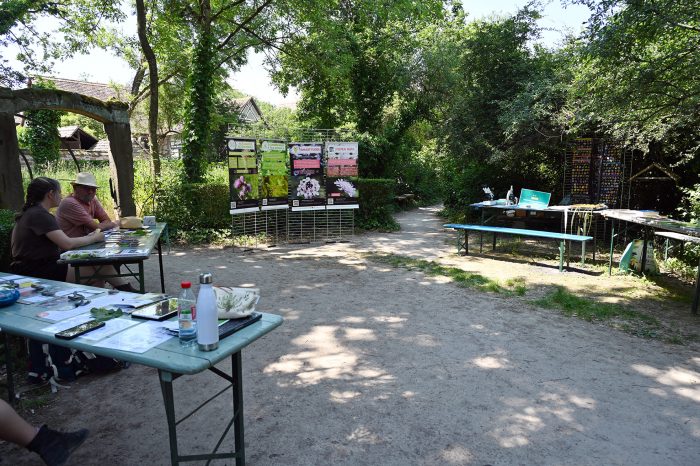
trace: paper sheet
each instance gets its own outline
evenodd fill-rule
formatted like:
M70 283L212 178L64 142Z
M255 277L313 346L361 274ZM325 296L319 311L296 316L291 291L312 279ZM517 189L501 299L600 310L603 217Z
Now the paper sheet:
M67 302L64 307L54 310L44 311L37 313L37 317L38 317L55 322L62 321L83 314L87 312L89 313L90 309L95 306L90 305L86 306L81 306L76 308L70 307L73 305Z
M162 322L152 321L139 324L105 339L95 344L95 346L137 353L143 353L173 337L163 328Z
M18 302L22 304L38 304L46 302L55 299L57 299L53 296L48 296L40 295L41 294L19 299Z
M105 326L87 333L77 338L78 341L95 342L101 340L140 323L140 322L127 318L118 318L114 319L111 319L105 322Z

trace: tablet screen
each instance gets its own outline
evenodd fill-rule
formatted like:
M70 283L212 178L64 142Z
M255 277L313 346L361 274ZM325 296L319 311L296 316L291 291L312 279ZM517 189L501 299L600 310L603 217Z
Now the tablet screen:
M131 313L132 317L155 320L164 320L176 314L177 314L177 298L171 298L166 300L157 302L147 306L138 309Z

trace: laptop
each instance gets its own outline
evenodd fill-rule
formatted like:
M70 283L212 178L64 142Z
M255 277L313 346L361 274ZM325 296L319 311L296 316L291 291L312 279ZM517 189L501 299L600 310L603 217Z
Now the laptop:
M521 191L519 201L516 207L532 209L546 209L549 205L551 197L551 193L544 192L523 188Z

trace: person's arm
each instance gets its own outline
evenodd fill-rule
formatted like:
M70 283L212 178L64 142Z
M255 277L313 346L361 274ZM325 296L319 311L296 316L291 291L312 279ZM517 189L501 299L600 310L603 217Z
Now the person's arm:
M98 224L95 220L78 201L70 197L67 197L62 200L56 213L60 225L67 231L69 231L64 223L69 224L72 226L77 225L84 226L87 230L92 231L98 228Z
M63 250L69 250L101 241L104 241L104 234L99 228L85 236L72 238L68 237L62 230L59 229L46 233L46 236L53 242Z
M106 230L111 229L117 227L117 223L110 220L108 215L97 198L95 198L95 217L100 223L96 226L102 230Z

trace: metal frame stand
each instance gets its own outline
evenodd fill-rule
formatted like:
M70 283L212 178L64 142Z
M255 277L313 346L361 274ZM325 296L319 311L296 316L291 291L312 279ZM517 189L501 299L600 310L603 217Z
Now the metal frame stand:
M162 370L158 370L168 426L171 460L172 466L183 462L207 460L207 465L213 460L217 459L236 458L236 466L245 466L245 458L242 379L242 371L241 352L239 351L231 355L231 375L227 374L215 367L209 368L209 370L231 383L195 408L195 409L178 420L175 415L173 381L183 375ZM233 404L233 415L216 444L212 452L208 454L180 455L178 448L177 433L177 425L189 418L206 405L230 388L232 388ZM232 426L234 430L234 452L219 453L218 450Z

